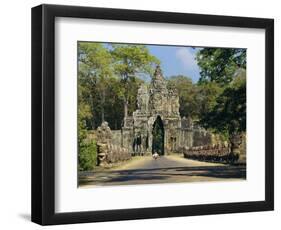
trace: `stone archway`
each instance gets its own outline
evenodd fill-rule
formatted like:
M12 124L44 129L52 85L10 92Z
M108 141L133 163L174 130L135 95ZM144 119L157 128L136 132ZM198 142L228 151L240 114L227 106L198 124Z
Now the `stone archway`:
M160 116L157 116L157 117L153 125L152 134L152 153L153 155L156 151L159 155L164 155L164 138L165 134L164 131L164 127L163 122Z

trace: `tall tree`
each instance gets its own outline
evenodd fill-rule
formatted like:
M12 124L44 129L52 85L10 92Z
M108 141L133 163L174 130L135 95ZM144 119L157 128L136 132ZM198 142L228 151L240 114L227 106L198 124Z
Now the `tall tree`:
M168 78L168 88L176 88L179 96L180 111L180 115L183 117L191 117L193 118L198 116L199 108L197 103L195 99L197 94L198 88L195 83L193 85L191 78L188 77L183 75L179 75L175 76L172 76Z
M216 100L220 95L223 91L223 88L219 86L216 82L203 82L205 83L201 83L197 84L197 91L195 96L194 99L196 101L197 105L198 112L199 118L204 116L206 114L212 110L216 103Z
M108 85L108 79L113 75L112 62L112 58L110 53L101 43L81 42L78 45L79 69L79 82L85 89L85 93L88 93L88 96L92 110L93 115L97 113L96 108L98 108L97 97L100 97L99 104L100 111L101 117L101 121L104 121L105 114L104 107L105 107L106 91Z
M236 76L233 80L216 99L215 104L212 109L208 112L202 115L201 124L206 128L212 129L214 131L222 134L229 139L232 144L232 148L235 145L234 140L237 140L237 136L242 132L246 132L246 71L242 69L239 69Z
M121 96L122 86L118 77L113 77L108 79L107 90L107 94L105 106L105 119L108 123L109 127L116 130L121 128L122 123L124 115L123 106L123 101Z
M134 82L133 79L136 75L145 74L151 75L155 65L161 63L155 56L151 55L147 47L143 45L135 45L113 44L111 52L115 62L114 67L115 72L121 77L121 82L123 86L123 94L122 94L124 106L124 117L128 117L128 109L130 94L131 83Z
M239 68L246 68L246 49L234 48L203 48L197 52L196 59L201 71L200 72L201 78L200 76L199 82L205 82L214 81L222 85L227 84L231 82L235 72Z
M246 49L224 48L202 48L197 54L196 59L201 70L200 75L199 86L205 88L206 85L215 84L220 87L221 91L217 89L217 93L214 93L208 108L204 112L200 114L200 122L204 127L224 135L232 144L232 154L237 150L237 140L241 138L241 132L246 131Z

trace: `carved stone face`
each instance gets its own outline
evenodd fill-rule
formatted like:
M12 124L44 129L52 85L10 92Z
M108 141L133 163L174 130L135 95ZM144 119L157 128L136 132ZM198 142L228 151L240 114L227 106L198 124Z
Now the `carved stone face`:
M154 97L154 103L157 105L161 105L162 100L162 96L159 94L155 94Z
M147 111L149 98L148 91L147 87L145 85L141 85L141 86L138 91L137 100L137 109L142 113L146 113Z

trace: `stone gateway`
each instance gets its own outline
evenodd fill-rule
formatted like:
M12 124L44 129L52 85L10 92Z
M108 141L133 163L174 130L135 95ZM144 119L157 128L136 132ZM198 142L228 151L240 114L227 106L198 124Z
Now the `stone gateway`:
M140 86L137 93L137 108L131 116L124 117L124 121L121 130L111 130L105 121L97 130L93 130L90 139L96 137L98 149L98 165L105 165L121 161L127 160L136 155L149 155L153 154L160 155L168 155L172 153L181 153L184 157L203 161L232 162L239 160L246 163L246 141L244 136L243 153L241 156L239 147L241 143L237 143L236 149L237 151L230 155L231 147L228 142L222 140L220 136L207 131L194 122L191 118L181 117L179 111L180 106L178 93L175 88L167 87L167 82L164 78L159 65L155 71L150 83L145 83Z
M124 117L124 124L121 131L121 145L129 150L134 155L152 154L156 152L160 155L168 154L172 152L182 152L181 149L185 147L208 145L212 143L212 135L194 124L190 118L181 117L179 111L180 106L178 93L176 89L167 87L167 82L164 78L161 70L158 65L149 85L147 84L142 84L138 90L137 99L137 109L133 112L132 116Z

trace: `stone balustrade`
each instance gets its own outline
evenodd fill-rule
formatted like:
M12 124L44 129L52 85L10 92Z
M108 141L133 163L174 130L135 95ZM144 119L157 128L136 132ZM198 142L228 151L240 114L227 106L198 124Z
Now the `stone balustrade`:
M120 161L125 161L130 159L131 157L131 155L128 149L115 145L109 145L107 157L107 163L116 163Z
M98 126L97 133L97 163L100 166L106 166L109 164L116 163L120 161L130 160L131 156L129 150L113 143L113 137L112 132L109 127L107 122L103 122L99 128Z
M202 161L215 162L220 162L231 163L237 161L239 157L239 155L235 155L231 154L230 147L227 143L223 143L225 144L218 144L201 146L191 147L183 147L182 150L183 153L185 158L193 159Z

